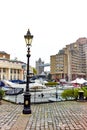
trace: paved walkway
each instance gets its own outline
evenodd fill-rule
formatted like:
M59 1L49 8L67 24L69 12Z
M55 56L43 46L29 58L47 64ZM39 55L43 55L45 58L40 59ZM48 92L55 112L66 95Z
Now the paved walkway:
M2 105L0 105L0 130L87 130L87 102L77 102L73 101L57 102L53 103L37 104L32 104L31 106L32 114L28 115L26 115L22 114L23 107L22 105L18 105L10 103L3 101L2 100Z

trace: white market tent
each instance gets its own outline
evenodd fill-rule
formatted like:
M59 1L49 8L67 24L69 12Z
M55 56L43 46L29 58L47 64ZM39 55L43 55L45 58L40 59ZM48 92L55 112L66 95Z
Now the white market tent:
M87 80L86 80L82 78L77 78L74 80L70 82L72 83L83 84L87 82Z

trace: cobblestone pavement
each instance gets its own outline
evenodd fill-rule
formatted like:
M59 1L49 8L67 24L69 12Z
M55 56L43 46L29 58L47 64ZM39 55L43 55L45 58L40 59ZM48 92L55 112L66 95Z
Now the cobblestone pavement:
M61 102L37 104L32 104L31 106L32 114L28 115L26 115L22 114L23 106L23 105L12 104L12 103L2 101L2 103L0 106L0 130L87 130L87 102L81 102L69 101Z

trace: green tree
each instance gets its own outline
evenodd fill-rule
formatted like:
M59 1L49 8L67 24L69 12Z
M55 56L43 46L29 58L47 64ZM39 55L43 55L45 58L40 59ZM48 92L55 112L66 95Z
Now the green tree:
M82 89L84 92L84 96L87 101L87 88L85 87L82 88Z
M1 88L0 91L0 105L1 103L2 98L5 94L5 93Z
M70 98L73 98L74 96L74 90L72 89L67 89L63 91L61 95L62 97L63 98L67 100Z
M76 101L78 98L79 92L78 94L79 89L78 88L74 88L74 97Z
M37 74L37 70L33 67L33 74L36 75Z

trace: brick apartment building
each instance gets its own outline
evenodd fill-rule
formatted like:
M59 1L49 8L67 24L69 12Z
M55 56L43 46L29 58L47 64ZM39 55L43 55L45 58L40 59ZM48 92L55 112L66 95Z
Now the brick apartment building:
M53 79L59 79L64 78L69 81L74 79L78 77L82 77L86 79L87 79L87 38L79 38L77 41L68 45L66 45L66 47L61 50L59 50L58 54L50 56L50 69Z

